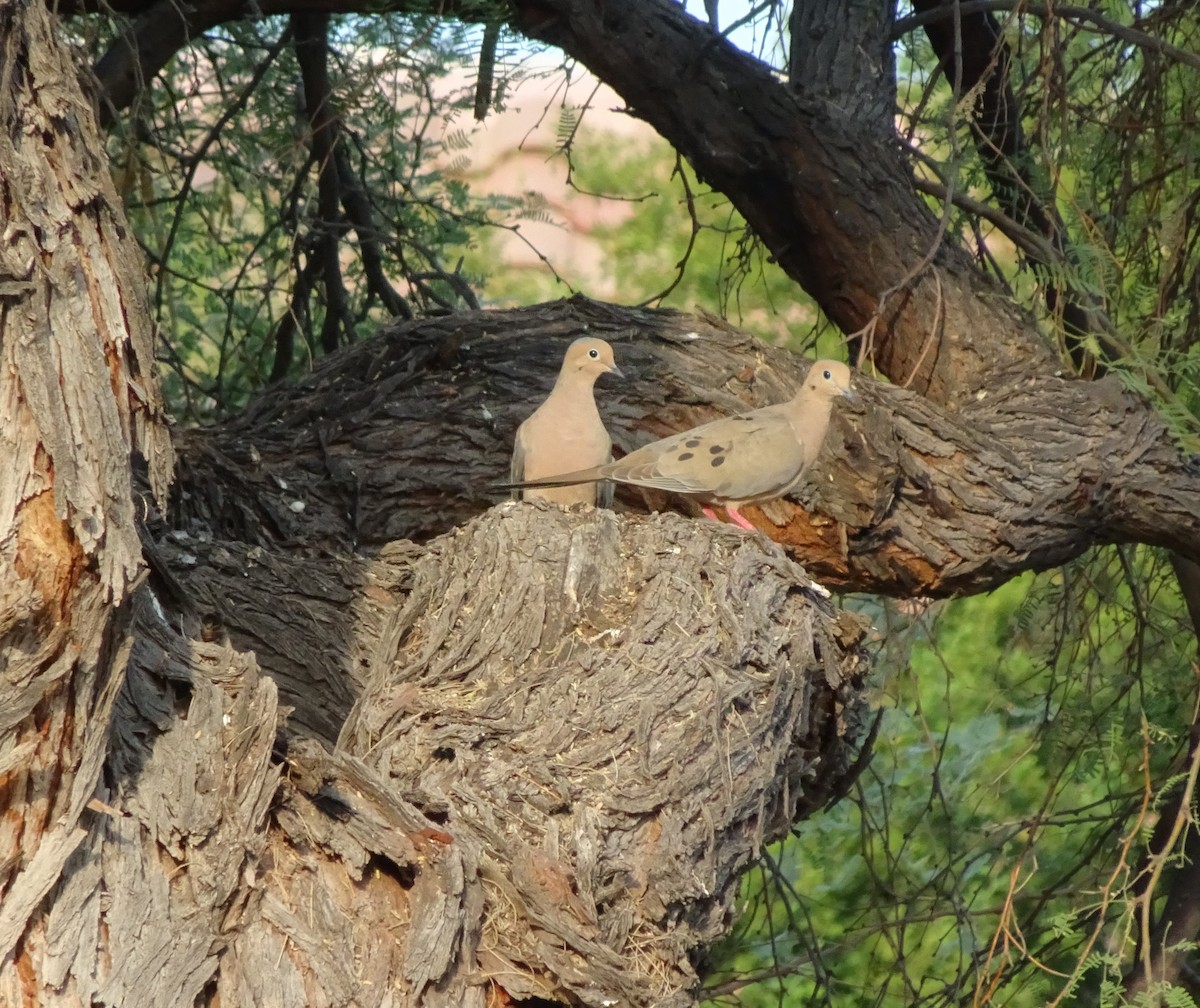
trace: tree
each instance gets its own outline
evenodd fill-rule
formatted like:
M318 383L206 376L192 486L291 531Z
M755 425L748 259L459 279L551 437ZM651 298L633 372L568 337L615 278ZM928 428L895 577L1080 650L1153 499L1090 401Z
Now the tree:
M863 406L840 414L811 492L758 515L774 543L675 515L687 502L624 498L627 509L669 508L653 518L486 505L528 390L527 375L551 375L562 338L583 328L614 336L641 379L615 400L622 447L735 407L780 399L803 364L708 319L575 301L515 311L412 318L353 346L336 247L316 239L305 297L321 283L324 362L295 386L272 388L220 427L166 434L139 269L92 115L48 11L26 0L2 7L0 118L4 438L15 476L2 494L5 816L0 863L0 985L11 1003L236 1004L692 1004L707 949L727 929L738 877L764 844L844 792L869 759L863 620L826 602L788 552L826 586L907 597L979 593L1109 543L1165 546L1196 629L1200 627L1200 479L1177 439L1192 393L1179 372L1150 368L1089 286L1054 187L1041 176L1014 81L1019 53L987 4L918 4L905 26L866 3L794 5L787 82L666 0L447 5L438 12L509 24L587 64L735 204L768 250L890 385L862 379ZM163 7L130 0L132 22L96 66L100 121L109 123L188 37L233 18L286 13L302 70L319 220L357 229L368 287L382 300L372 220L346 167L324 58L328 16L289 8ZM1157 794L1161 826L1141 850L1142 929L1124 977L1129 996L1184 976L1196 905L1186 852L1197 752L1187 743L1147 769L1146 799L1112 828L1130 844ZM893 130L893 31L923 28L958 105L945 141L956 158L965 121L993 204L967 194L955 175L916 182ZM1144 55L1120 95L1188 93L1171 74L1197 69L1191 6L1164 4L1122 20L1079 9L1034 12L1046 25L1090 25ZM1037 281L1010 298L952 236L952 206L1001 226ZM1157 318L1183 303L1172 353L1191 353L1192 200L1180 196ZM1132 374L1161 398L1163 414L1115 377L1075 378L1067 367ZM1041 336L1030 293L1057 325L1064 354ZM981 964L977 989L999 984L1021 964ZM1162 177L1179 183L1179 164L1164 153Z

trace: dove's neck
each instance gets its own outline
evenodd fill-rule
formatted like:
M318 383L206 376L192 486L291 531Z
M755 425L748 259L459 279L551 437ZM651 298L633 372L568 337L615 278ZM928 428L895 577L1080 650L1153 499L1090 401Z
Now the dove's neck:
M557 396L568 396L590 393L594 386L597 376L581 370L560 371L551 394Z
M787 403L789 417L795 421L811 422L823 418L828 418L831 414L833 402L831 397L820 395L816 395L804 389Z
M826 396L814 395L806 390L802 391L787 403L788 419L800 443L804 446L805 464L809 464L816 456L829 424L834 400Z

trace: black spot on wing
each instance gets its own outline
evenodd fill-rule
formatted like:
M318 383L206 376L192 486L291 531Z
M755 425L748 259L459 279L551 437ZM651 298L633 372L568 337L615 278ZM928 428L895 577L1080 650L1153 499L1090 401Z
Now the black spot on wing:
M700 439L696 438L690 438L684 445L689 448L694 448L698 447L701 443Z
M721 454L725 452L725 447L721 445L714 445L710 447L709 452L714 455Z
M692 459L695 455L691 452L683 452L677 456L677 461L686 461Z
M711 466L715 468L721 466L726 460L726 456L722 455L714 457L711 461Z

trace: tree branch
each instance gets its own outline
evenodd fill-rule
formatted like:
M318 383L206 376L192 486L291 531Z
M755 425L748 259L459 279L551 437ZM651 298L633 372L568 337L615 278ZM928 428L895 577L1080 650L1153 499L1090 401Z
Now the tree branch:
M938 222L911 188L909 169L896 145L850 117L833 114L827 105L796 97L768 68L741 52L669 0L517 0L514 24L527 35L557 45L586 65L625 99L631 113L647 121L689 159L701 178L732 200L783 268L815 298L828 317L847 333L874 326L873 360L896 384L908 383L943 403L964 401L998 371L1051 371L1056 364L1030 318L997 293L961 249L940 240ZM912 266L931 255L931 265L911 278ZM929 353L930 333L938 334ZM883 292L896 291L882 304Z
M378 4L365 0L204 0L184 6L171 0L118 0L111 4L104 0L68 0L55 8L62 18L89 13L138 15L130 29L118 35L93 70L99 93L100 122L103 129L112 125L118 112L129 106L149 81L161 71L175 54L197 37L226 22L276 16L304 14L318 16L348 13L414 12L429 14L429 4L420 0L385 0ZM457 17L466 22L495 19L495 0L441 0L436 7L440 15Z
M799 95L829 103L833 115L861 119L880 138L891 138L896 110L895 81L895 58L891 36L894 5L873 0L807 0L793 3L789 21L790 38L788 68L788 83Z
M340 123L336 113L328 71L328 14L297 14L292 17L297 62L301 72L305 112L312 155L318 174L317 219L309 250L319 263L325 298L321 343L325 353L332 353L342 341L349 342L353 334L353 321L349 313L347 293L343 282L340 258L340 240L344 226L340 218L340 199L342 188L338 171L338 160L335 153L340 144Z
M614 341L621 366L639 378L601 396L601 406L621 451L721 415L786 399L803 374L804 362L703 318L602 305L580 299L519 310L462 314L398 326L379 338L339 352L296 389L275 390L220 429L186 434L181 441L180 499L172 524L208 526L218 538L248 537L264 544L303 536L334 549L371 548L397 538L422 538L450 529L504 497L487 485L503 477L515 427L558 370L562 339L585 331ZM1153 410L1109 379L1097 383L1029 376L993 384L975 401L951 413L910 392L859 380L865 405L856 412L840 408L809 488L795 501L747 512L768 535L791 547L826 585L898 595L952 595L990 590L1022 571L1058 565L1098 543L1139 542L1167 545L1200 560L1200 467L1186 465ZM694 503L624 487L618 498L628 509L666 508L696 514ZM397 443L396 420L404 420L404 439Z
M956 4L942 3L927 7L910 16L897 20L893 28L892 37L898 39L920 27L953 18L957 7L959 15L965 18L992 11L1010 11L1045 19L1055 17L1080 26L1091 25L1098 32L1160 54L1182 64L1200 69L1200 55L1108 17L1096 9L1083 6L1056 3L1052 6L1028 2L1024 0L962 0Z
M341 190L341 201L347 218L355 229L369 291L377 297L391 316L406 319L413 318L413 312L405 300L391 284L384 269L381 245L382 234L376 222L368 198L352 165L344 143L338 143L334 153Z
M930 19L925 25L926 34L953 83L957 100L970 93L978 96L969 111L973 123L972 138L995 198L1012 220L1044 238L1047 248L1045 255L1026 245L1021 249L1041 284L1048 309L1061 318L1068 349L1078 371L1090 373L1095 364L1085 350L1083 339L1091 333L1112 331L1112 326L1095 296L1073 287L1060 269L1071 260L1066 225L1059 214L1052 189L1037 168L1022 127L1022 110L1010 81L1011 53L998 24L988 11L946 19ZM914 0L917 13L944 11L939 0Z

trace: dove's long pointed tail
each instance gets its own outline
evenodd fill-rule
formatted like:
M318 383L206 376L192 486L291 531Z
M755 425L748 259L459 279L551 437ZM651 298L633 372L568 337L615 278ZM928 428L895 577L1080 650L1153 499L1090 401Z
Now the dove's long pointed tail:
M493 489L502 490L522 489L539 487L550 488L602 481L606 478L592 469L587 469L559 475L531 480L499 483L491 484Z

